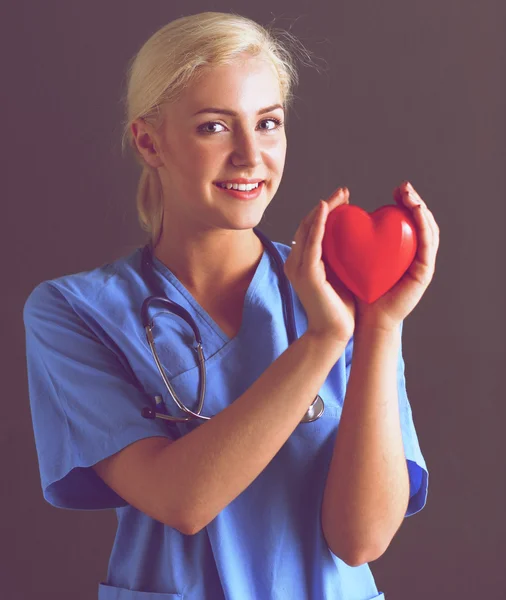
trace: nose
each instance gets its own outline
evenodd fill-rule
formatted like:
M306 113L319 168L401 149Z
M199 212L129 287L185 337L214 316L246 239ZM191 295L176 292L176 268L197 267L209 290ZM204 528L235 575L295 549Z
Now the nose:
M256 137L255 132L238 131L234 137L234 145L232 155L232 161L235 166L249 166L254 167L260 164L262 160L261 153L260 142Z

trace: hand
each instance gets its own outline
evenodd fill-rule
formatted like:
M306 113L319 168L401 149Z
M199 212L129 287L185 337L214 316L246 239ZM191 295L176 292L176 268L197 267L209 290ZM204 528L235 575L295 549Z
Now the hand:
M322 259L322 240L324 235L326 220L329 213L340 204L349 203L349 191L345 188L339 188L325 201L321 201L301 222L294 236L296 242L284 264L284 271L294 288L306 311L308 322L308 332L347 343L353 334L355 322L355 301L353 295L326 267Z
M400 323L417 305L432 279L435 269L435 264L439 243L439 228L431 212L425 203L409 183L406 182L394 190L394 200L400 206L404 206L411 210L417 227L418 246L416 255L408 270L396 285L373 303L368 304L357 298L357 323L366 323L368 327L372 327L391 330L398 327Z

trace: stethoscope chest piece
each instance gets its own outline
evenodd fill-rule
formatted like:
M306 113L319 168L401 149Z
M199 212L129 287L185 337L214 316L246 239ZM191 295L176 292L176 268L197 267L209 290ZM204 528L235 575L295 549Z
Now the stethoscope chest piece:
M316 420L323 414L324 410L324 403L320 395L317 395L315 399L311 405L302 419L300 423L305 423L312 422Z

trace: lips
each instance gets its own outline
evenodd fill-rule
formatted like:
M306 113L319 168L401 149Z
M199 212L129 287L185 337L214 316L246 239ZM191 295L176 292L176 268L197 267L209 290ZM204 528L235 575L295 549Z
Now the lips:
M236 178L238 179L227 180L217 181L213 183L218 184L229 183L236 184L248 184L259 183L265 181L265 180L260 179L256 179Z
M225 187L215 184L220 193L233 197L240 200L253 200L260 196L261 192L262 193L265 182L260 182L256 187L250 190L240 190L232 188Z

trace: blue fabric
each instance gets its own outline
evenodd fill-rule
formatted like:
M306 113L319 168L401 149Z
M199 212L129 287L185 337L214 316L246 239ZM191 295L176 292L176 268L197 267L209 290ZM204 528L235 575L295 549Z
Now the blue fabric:
M320 526L320 508L350 369L353 338L319 391L325 402L325 412L317 422L299 424L265 470L201 532L188 536L145 515L118 496L88 467L143 438L160 435L175 440L202 423L176 424L142 418L141 411L157 393L162 396L170 414L179 414L156 369L140 319L141 304L150 293L140 274L141 247L131 254L92 270L42 282L32 291L24 306L29 393L43 495L53 506L70 509L117 509L118 527L109 563L107 580L99 584L99 600L128 600L174 598L206 600L360 600L381 599L368 564L352 568L335 556L326 545ZM156 276L168 297L188 310L195 318L203 336L207 371L207 391L203 414L214 415L239 397L288 346L275 263L265 250L246 295L242 326L237 336L230 340L169 270L155 257ZM198 369L192 343L192 331L181 319L158 311L154 332L157 349L169 379L184 403L195 408L198 395ZM398 393L403 438L411 485L408 516L423 508L427 494L427 469L419 447L405 386L402 350L398 362ZM303 306L293 292L298 336L307 329L307 319ZM284 261L291 248L275 241Z

